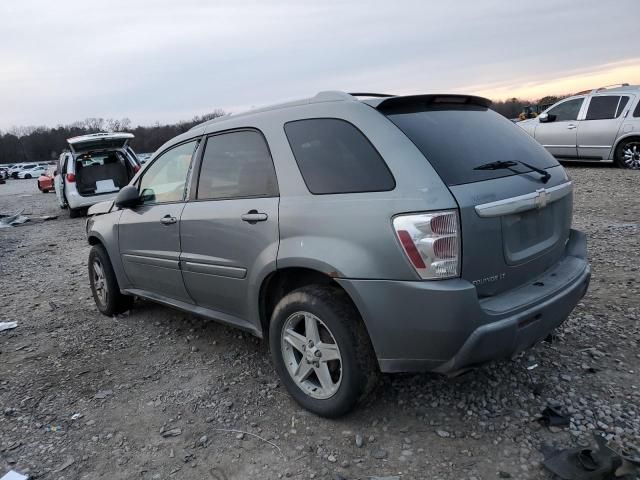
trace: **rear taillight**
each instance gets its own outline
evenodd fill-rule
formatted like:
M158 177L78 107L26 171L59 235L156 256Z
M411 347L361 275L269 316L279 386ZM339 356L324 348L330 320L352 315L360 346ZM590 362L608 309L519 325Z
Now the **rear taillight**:
M460 276L460 231L457 210L420 214L398 215L393 220L393 226L402 247L414 268L422 279L442 279Z
M76 178L74 173L68 173L67 172L66 177L67 182L74 183Z
M138 164L134 165L133 169L134 173L137 173L140 169L141 168L140 165L136 165Z

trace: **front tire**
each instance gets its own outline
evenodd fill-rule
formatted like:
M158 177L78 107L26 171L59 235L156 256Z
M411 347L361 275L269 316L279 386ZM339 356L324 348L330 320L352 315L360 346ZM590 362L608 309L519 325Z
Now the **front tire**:
M615 162L618 167L627 169L640 170L640 138L636 138L632 138L621 141L617 147L615 153Z
M29 174L27 174L23 177L26 179L32 179L32 176Z
M105 315L112 316L126 311L132 308L133 301L133 297L124 295L120 291L116 276L108 255L105 249L102 245L94 245L90 251L88 265L90 285L94 300L99 311Z
M345 292L337 288L329 286L309 286L293 291L280 300L273 313L270 326L270 347L275 368L291 396L304 408L322 417L335 418L347 413L374 387L377 376L377 364L371 343L358 313Z

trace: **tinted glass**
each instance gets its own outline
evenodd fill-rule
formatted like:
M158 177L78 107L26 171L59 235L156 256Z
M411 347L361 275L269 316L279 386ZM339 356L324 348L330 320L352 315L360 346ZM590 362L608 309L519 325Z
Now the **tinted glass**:
M278 195L277 180L272 160L265 140L259 132L253 131L240 131L209 137L206 145L199 179L197 195L197 199L211 199L257 197L269 197Z
M626 96L622 96L617 108L616 113L616 118L620 116L626 106L628 102L630 97Z
M554 107L547 112L552 119L552 120L557 122L562 121L569 121L576 120L582 104L584 100L582 97L577 99L569 100L558 105Z
M620 100L620 96L596 96L591 98L586 116L586 120L612 119L616 117L616 111Z
M186 181L190 165L197 141L192 141L176 147L160 155L149 167L141 178L140 185L141 198L144 203L157 203L181 201L184 200L185 188Z
M285 125L285 131L300 171L310 192L314 194L327 194L385 191L395 189L395 181L384 161L364 135L353 125L345 121L337 119L310 119L290 122Z
M640 117L640 101L639 101L636 106L634 110L633 116L637 118L638 117Z
M523 130L496 112L483 107L442 105L438 107L390 112L387 117L404 132L423 154L446 184L450 186L492 179L532 171L528 168L519 164L508 169L488 170L474 170L474 168L491 162L502 161L521 161L542 169L558 166L557 161L537 142Z

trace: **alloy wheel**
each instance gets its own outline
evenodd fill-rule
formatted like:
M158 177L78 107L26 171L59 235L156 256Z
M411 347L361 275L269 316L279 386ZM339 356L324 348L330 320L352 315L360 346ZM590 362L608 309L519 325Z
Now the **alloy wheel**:
M102 307L106 307L108 300L108 288L105 276L103 267L100 261L96 258L93 263L92 267L92 274L93 286L96 296Z
M627 168L634 169L640 169L640 142L631 142L624 146L623 155L623 161Z
M318 399L327 399L331 397L338 391L342 378L342 355L333 335L324 322L314 315L308 312L297 312L288 317L281 332L281 342L282 356L288 372L298 387L311 397Z

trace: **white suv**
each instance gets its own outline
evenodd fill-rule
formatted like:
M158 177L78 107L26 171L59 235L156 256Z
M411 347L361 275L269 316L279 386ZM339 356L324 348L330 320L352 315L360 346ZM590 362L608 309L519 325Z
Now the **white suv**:
M54 179L54 183L57 199L61 208L69 208L70 217L76 217L83 213L85 209L99 202L113 200L121 188L127 185L136 172L141 168L134 151L127 145L134 136L130 133L95 133L71 138L67 140L70 150L61 154L58 163L57 173Z
M543 112L536 118L522 121L517 124L544 146L554 157L563 160L598 161L614 161L617 167L640 170L640 86L623 84L615 89L605 87L580 93L560 101Z

